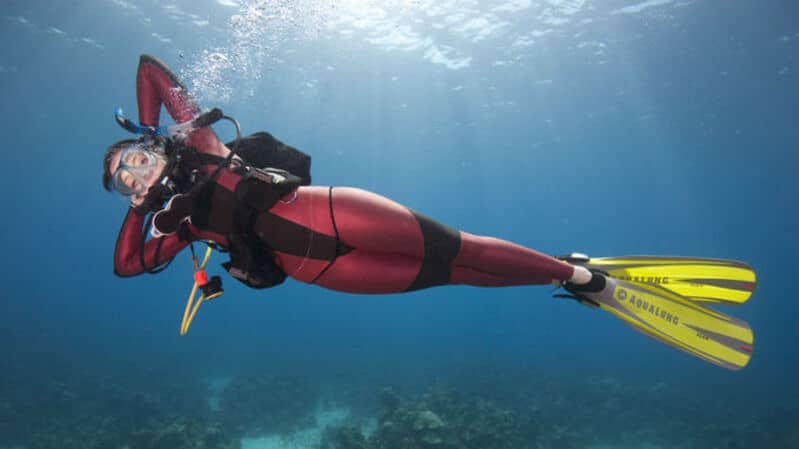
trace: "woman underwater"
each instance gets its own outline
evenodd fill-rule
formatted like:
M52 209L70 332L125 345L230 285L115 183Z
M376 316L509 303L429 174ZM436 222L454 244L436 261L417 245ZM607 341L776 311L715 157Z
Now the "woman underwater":
M259 211L253 222L254 233L272 252L275 265L293 279L351 293L394 293L447 284L498 286L550 283L554 281L588 282L592 275L587 269L503 240L473 235L447 227L382 196L356 188L300 185L285 194L268 209ZM158 266L171 259L192 241L210 240L225 248L230 248L229 238L235 227L232 219L236 185L243 177L242 164L222 168L209 192L200 197L210 203L184 223L184 231L151 239L142 247L142 230L147 209L142 207L149 188L159 180L166 162L160 151L139 141L125 140L110 146L104 161L104 186L131 195L131 205L118 238L114 259L115 273L121 276L136 275ZM189 122L201 112L172 72L156 58L141 56L136 82L140 124L157 127L162 103L176 122ZM229 155L230 149L221 142L209 126L191 132L184 144L212 157L201 163L207 175L218 168L211 160L221 161Z
M192 241L209 241L230 252L231 260L225 267L229 273L254 289L275 286L287 277L339 291L370 294L406 292L440 285L509 286L558 283L566 286L581 302L615 310L624 310L611 295L620 282L582 258L562 260L505 240L475 235L448 227L378 194L351 187L327 187L310 185L310 174L268 169L250 162L258 158L257 149L248 153L222 143L208 125L189 130L179 141L154 137L119 141L108 148L103 161L105 188L131 197L131 205L118 236L114 257L114 273L124 277L160 270ZM140 130L157 129L162 104L177 123L188 123L197 118L201 111L169 68L153 56L142 55L137 71L136 84ZM284 155L301 153L263 132L241 140ZM704 359L720 364L742 366L740 359L731 362L704 347L702 353L713 353ZM636 326L662 340L667 340L652 323ZM147 239L147 229L154 227L153 238ZM681 349L695 352L675 343L667 341ZM638 295L653 293L646 289Z

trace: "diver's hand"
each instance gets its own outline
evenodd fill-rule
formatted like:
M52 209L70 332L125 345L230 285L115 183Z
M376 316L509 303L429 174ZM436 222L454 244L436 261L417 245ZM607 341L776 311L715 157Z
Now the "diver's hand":
M141 216L145 216L150 210L145 197L136 195L131 197L130 206L137 215Z
M136 207L140 206L145 202L146 196L147 195L132 195L131 198L131 207Z
M149 195L149 191L148 194L139 195L135 195L131 196L131 200L130 207L134 209L134 212L141 216L145 215L152 211L154 211L158 209L160 205L156 195Z

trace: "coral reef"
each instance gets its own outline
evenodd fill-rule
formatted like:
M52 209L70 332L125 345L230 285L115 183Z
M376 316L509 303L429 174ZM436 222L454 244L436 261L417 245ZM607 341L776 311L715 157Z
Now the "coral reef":
M217 424L207 425L203 423L190 421L184 418L168 424L162 424L155 426L149 426L136 431L132 436L130 448L133 449L239 449L241 444L239 439L230 439L223 428Z
M240 441L203 409L203 392L194 383L177 381L179 376L170 377L168 373L157 376L158 382L149 383L150 377L141 377L141 384L137 385L135 373L131 371L118 376L104 376L84 371L61 371L59 378L49 378L46 372L32 372L24 379L12 370L0 373L0 447L23 447L27 449L212 449L240 449Z
M370 449L365 436L357 429L351 426L343 427L329 427L325 429L321 440L320 449Z
M757 406L744 398L715 398L698 390L689 393L662 383L636 384L611 377L545 376L530 372L487 372L445 376L450 383L429 388L415 379L391 388L376 388L377 380L365 381L352 375L349 385L343 378L327 379L286 373L236 376L219 391L219 408L210 407L207 384L184 381L194 373L127 369L120 373L103 375L84 369L38 370L7 365L0 372L0 446L30 449L241 449L243 436L268 436L277 441L298 433L301 447L314 447L321 435L321 449L575 449L593 446L700 448L730 449L799 447L799 407L793 404L775 405L763 400ZM327 405L348 410L346 419L324 420L313 414ZM321 432L324 423L336 423Z
M244 436L256 436L266 433L286 433L313 424L311 413L313 412L319 399L318 387L313 383L299 376L277 376L255 373L251 375L239 376L232 381L222 393L220 399L219 415L224 424L235 433Z
M353 428L329 429L323 440L323 449L511 449L535 448L536 426L533 417L520 415L501 408L488 401L477 398L466 398L450 389L438 387L416 401L403 402L391 388L384 389L380 395L384 410L376 431L367 439Z

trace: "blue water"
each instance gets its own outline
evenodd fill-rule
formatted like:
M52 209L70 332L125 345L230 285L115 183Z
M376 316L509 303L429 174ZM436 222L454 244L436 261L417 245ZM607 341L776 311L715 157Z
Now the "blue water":
M302 429L322 427L331 410L349 417L330 426L353 425L369 436L381 424L380 391L391 386L407 407L428 408L441 387L458 393L463 414L481 399L535 423L535 436L486 443L487 447L543 447L698 448L799 447L799 304L793 289L799 276L799 210L797 206L799 155L799 9L793 2L632 0L466 1L222 1L78 0L70 2L9 1L0 16L0 117L4 146L0 188L4 193L0 239L5 255L0 320L0 447L316 447L320 437L284 439ZM265 130L312 155L314 184L356 186L380 193L459 229L511 240L551 254L579 251L598 256L629 254L676 254L744 260L758 270L759 286L750 302L724 311L748 321L756 334L752 361L742 372L725 371L639 335L605 313L550 298L551 287L480 288L442 287L401 295L361 296L332 292L290 280L273 290L251 291L225 276L226 296L202 308L187 337L177 334L192 275L187 253L160 275L120 279L111 272L114 244L127 204L101 188L101 154L111 142L127 137L111 118L117 105L135 117L135 70L140 53L154 54L173 68L207 107L218 106L239 120L245 133ZM448 433L457 434L455 421L442 405ZM227 140L235 133L223 122L214 128ZM212 65L213 53L225 56L230 64ZM413 447L456 447L429 441ZM212 444L211 428L226 436ZM216 254L212 274L225 259Z

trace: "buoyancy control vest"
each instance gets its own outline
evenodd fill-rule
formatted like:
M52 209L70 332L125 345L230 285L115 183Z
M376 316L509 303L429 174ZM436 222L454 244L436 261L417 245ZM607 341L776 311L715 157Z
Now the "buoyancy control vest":
M183 239L190 240L185 222L189 220L194 227L224 236L227 241L225 249L229 252L230 260L222 265L229 274L249 287L258 289L271 287L282 283L288 275L274 262L274 253L267 243L253 232L253 226L259 214L267 211L283 197L303 185L311 185L310 156L293 147L286 145L263 131L239 139L235 152L244 162L232 164L230 171L234 177L235 187L233 192L216 182L202 183L202 165L218 165L224 161L220 157L199 153L191 148L181 148L176 152L183 155L174 168L179 184L166 206L154 215L153 226L159 233L166 234L177 232Z

